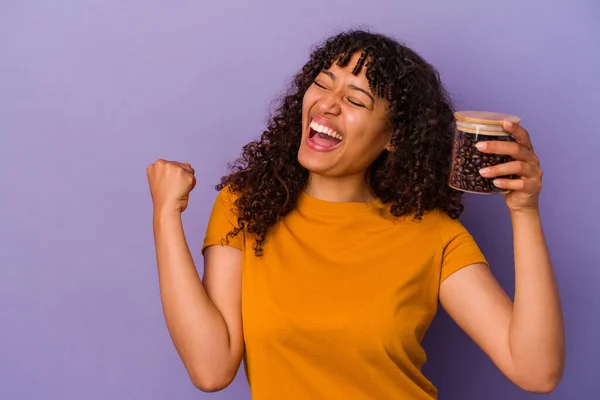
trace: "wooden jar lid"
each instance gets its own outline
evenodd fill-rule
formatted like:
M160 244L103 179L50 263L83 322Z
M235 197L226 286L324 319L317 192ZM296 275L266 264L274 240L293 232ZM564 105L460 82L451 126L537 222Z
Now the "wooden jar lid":
M458 111L454 113L454 118L458 121L476 124L491 125L496 125L501 126L503 120L507 120L516 123L520 123L520 118L512 115L493 112L479 111Z

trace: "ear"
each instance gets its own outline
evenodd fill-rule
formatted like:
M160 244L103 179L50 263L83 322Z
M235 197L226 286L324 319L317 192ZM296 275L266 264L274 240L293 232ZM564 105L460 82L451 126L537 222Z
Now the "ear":
M386 150L389 152L393 152L395 149L395 148L391 143L392 139L394 135L395 131L393 126L389 125L386 131L386 134L390 135L389 136L388 140L384 148Z
M393 152L395 149L395 148L391 143L392 139L392 135L390 135L390 137L387 142L384 148L389 152Z

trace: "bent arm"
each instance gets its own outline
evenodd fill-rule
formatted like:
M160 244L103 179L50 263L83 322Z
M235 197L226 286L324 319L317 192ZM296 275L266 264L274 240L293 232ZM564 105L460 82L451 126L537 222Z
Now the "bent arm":
M229 385L236 375L242 359L243 347L241 312L241 251L230 247L212 246L205 251L204 284L199 277L184 234L180 213L163 213L157 212L154 216L154 233L162 304L166 322L170 335L178 353L194 385L204 391L218 391Z
M440 289L440 304L456 322L482 349L508 378L521 388L533 392L546 393L552 391L558 384L563 374L565 353L563 319L558 291L539 216L537 211L512 213L515 263L515 294L513 303L485 265L477 264L460 270L442 282Z

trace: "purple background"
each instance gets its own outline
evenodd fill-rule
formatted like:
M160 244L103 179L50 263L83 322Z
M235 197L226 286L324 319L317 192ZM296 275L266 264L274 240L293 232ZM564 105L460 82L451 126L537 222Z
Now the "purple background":
M597 116L600 109L600 7L597 1L546 2L414 1L227 1L79 0L45 1L3 0L0 5L0 399L247 399L249 394L243 372L229 388L216 394L202 394L191 385L170 341L161 310L151 227L151 204L144 168L157 158L189 160L200 178L184 218L187 237L198 265L203 265L199 250L215 192L212 187L244 143L261 133L270 102L283 90L288 78L305 63L311 44L341 29L361 24L405 40L438 67L459 108L501 111L519 115L532 135L546 174L541 203L545 228L561 290L567 329L567 369L562 383L549 399L587 398L598 390L600 308L598 173L591 149L600 149ZM527 399L535 397L514 387L446 316L440 313L425 340L430 360L425 371L439 388L442 399ZM500 282L512 294L511 224L501 197L469 197L464 220L486 253Z

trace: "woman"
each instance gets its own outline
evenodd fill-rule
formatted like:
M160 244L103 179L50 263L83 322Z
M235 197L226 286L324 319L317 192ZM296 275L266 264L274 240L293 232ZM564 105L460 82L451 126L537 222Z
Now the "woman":
M462 211L461 193L448 186L452 139L453 108L435 70L416 53L385 36L355 30L332 37L314 51L260 139L245 146L241 159L221 182L204 241L204 276L201 282L185 239L181 219L196 180L190 163L159 160L147 169L154 206L154 232L164 313L173 342L194 384L203 391L217 391L229 385L243 360L254 399L435 399L438 391L420 372L426 358L420 343L435 314L438 302L514 384L531 392L550 392L561 378L565 358L561 307L537 209L542 172L525 128L506 122L505 127L518 143L488 142L480 151L510 155L517 160L481 172L486 178L517 174L520 179L497 179L497 186L510 190L505 199L513 222L516 284L514 304L495 280L473 238L457 220Z

